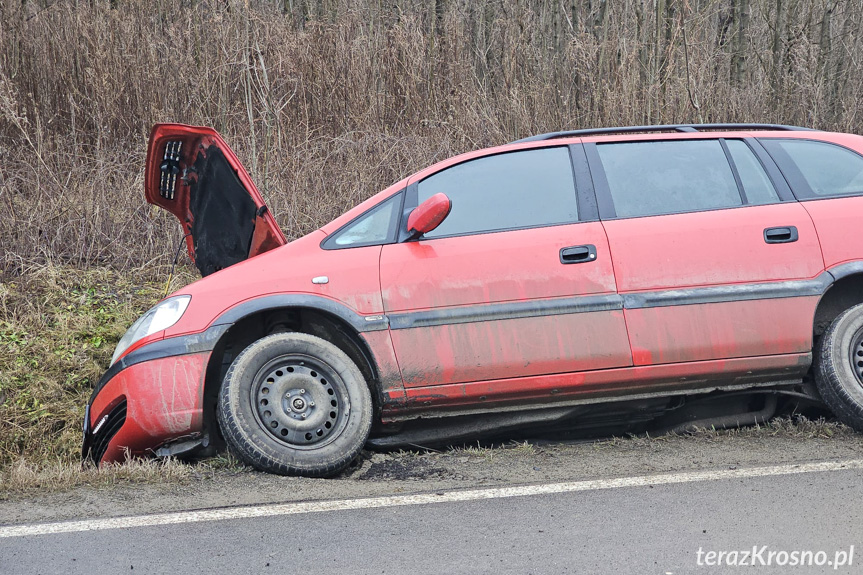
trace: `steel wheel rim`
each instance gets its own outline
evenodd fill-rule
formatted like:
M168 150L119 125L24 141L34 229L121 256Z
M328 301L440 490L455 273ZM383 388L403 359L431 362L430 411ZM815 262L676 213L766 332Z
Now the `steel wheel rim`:
M849 359L852 370L856 377L858 384L863 385L863 328L859 328L852 338L849 353Z
M346 385L334 368L319 359L300 354L288 354L277 357L266 363L257 373L250 391L250 399L258 425L274 440L291 448L304 450L317 449L334 441L345 427L350 408Z

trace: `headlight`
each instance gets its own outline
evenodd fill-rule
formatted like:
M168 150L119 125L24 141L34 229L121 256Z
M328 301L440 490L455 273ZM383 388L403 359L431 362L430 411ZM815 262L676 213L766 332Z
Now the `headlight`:
M192 296L184 295L169 298L162 301L139 318L129 329L119 341L112 358L111 365L134 343L145 337L174 325L183 316Z

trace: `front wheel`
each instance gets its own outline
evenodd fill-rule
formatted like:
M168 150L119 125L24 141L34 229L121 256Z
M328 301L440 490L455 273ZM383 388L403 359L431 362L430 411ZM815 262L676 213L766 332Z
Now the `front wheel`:
M814 371L817 387L824 401L838 419L857 430L863 432L863 303L845 311L834 320L822 337L816 348Z
M318 337L299 333L282 333L265 337L251 344L232 363L221 386L218 411L220 425L228 443L245 462L261 470L279 474L318 477L331 476L343 470L359 454L370 432L372 416L371 396L363 375L347 355L332 344Z

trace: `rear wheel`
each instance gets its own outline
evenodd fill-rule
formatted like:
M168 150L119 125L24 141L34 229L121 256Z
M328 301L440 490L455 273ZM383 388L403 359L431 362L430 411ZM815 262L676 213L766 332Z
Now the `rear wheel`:
M845 311L834 320L822 337L817 347L814 370L817 387L824 401L838 419L857 430L863 432L863 303Z
M246 348L230 366L220 389L218 416L226 440L242 459L256 468L273 473L318 477L334 475L344 469L360 452L369 434L372 416L372 403L368 387L358 367L336 346L318 337L299 333L284 333L264 337Z

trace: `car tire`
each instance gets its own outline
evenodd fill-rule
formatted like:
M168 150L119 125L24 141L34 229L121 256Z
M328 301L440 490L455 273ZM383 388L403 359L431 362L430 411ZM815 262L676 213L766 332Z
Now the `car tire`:
M220 389L218 417L222 431L230 447L244 461L257 469L278 474L323 477L335 475L348 466L362 450L370 431L372 419L372 403L368 385L359 369L344 352L322 338L300 333L280 333L261 338L242 351L229 367Z
M817 387L824 401L839 420L858 431L863 432L863 303L845 311L833 321L816 346L814 372Z

